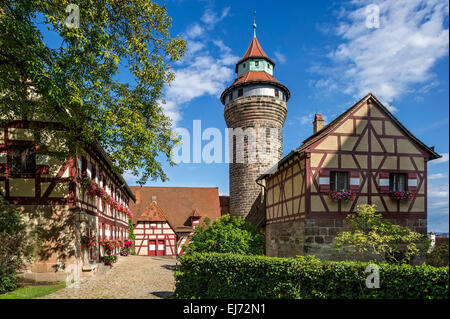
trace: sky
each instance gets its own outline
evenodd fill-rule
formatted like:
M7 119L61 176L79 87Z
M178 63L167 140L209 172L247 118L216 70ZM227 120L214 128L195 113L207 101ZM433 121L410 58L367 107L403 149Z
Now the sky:
M157 2L165 6L173 19L171 33L187 40L187 53L181 61L174 64L176 79L166 90L165 112L172 118L176 127L193 131L193 120L201 120L202 130L211 127L224 131L226 126L223 114L224 108L219 99L221 93L235 78L234 65L244 54L253 36L253 12L256 11L257 37L264 51L276 64L273 75L291 91L291 97L287 104L288 112L283 132L283 156L298 147L312 132L312 121L315 113L322 113L326 124L370 92L389 108L401 123L426 145L431 146L443 157L428 164L428 231L449 232L449 29L448 2L443 0L355 1L222 1L167 0ZM229 195L228 163L181 163L173 168L164 163L163 168L171 181L149 181L146 186L218 187L220 194ZM124 177L130 185L135 185L136 178L125 172ZM379 19L374 18L374 4L379 10ZM201 146L208 144L206 139Z

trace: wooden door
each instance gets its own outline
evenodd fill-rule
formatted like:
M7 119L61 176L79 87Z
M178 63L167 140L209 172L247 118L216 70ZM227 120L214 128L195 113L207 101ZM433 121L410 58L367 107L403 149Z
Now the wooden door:
M155 256L156 254L156 240L148 240L148 255L151 256Z
M165 254L165 241L163 240L158 240L157 255L158 256L164 256Z

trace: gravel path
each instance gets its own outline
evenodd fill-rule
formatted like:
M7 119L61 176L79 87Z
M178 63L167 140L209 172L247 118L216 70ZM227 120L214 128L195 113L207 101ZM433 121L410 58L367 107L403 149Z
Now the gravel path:
M149 299L159 299L166 298L172 295L175 288L173 270L177 261L173 258L161 257L128 256L119 258L112 268L104 273L99 273L94 277L87 279L82 279L78 285L72 285L75 287L68 287L41 298L48 299Z

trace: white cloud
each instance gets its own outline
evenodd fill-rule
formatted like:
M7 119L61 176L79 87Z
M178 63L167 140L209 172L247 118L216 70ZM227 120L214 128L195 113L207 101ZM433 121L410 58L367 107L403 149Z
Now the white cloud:
M428 179L430 180L434 180L439 179L448 178L448 175L445 175L441 173L438 173L434 174L428 175Z
M322 66L321 73L327 82L329 80L337 83L339 89L355 98L359 98L371 92L376 95L395 112L396 108L390 105L394 100L402 95L413 91L412 85L420 83L431 83L425 85L421 92L427 92L438 84L433 78L431 71L437 60L447 55L449 49L448 44L449 30L444 27L444 23L448 16L448 2L440 0L418 0L398 1L380 0L371 2L380 7L380 27L371 29L366 27L366 1L356 0L351 2L353 10L344 10L340 15L340 21L337 28L337 34L342 38L342 43L328 54L332 66Z
M428 188L428 196L431 198L448 198L449 196L449 187L448 182L447 184L439 185L430 184Z
M167 87L165 96L166 104L162 104L165 112L173 121L175 125L182 117L180 110L183 104L205 95L219 95L226 86L233 78L234 70L233 66L239 58L233 54L231 49L215 36L213 40L207 35L215 26L219 22L229 15L230 8L228 7L223 9L220 15L210 9L206 9L201 19L201 23L197 22L188 27L184 35L188 43L186 55L174 70L175 74L175 80Z
M186 38L189 39L194 39L203 35L205 31L204 28L197 23L192 24L194 25L189 26L185 33Z
M435 160L430 161L430 164L438 164L445 163L449 161L449 153L444 153L439 155L443 156L442 157Z
M287 61L287 59L284 54L278 51L275 51L274 56L275 54L276 61L282 64L286 63Z
M207 25L210 26L214 25L221 21L228 16L230 11L230 7L225 7L222 11L221 15L219 17L217 14L214 10L207 8L201 18L201 21Z

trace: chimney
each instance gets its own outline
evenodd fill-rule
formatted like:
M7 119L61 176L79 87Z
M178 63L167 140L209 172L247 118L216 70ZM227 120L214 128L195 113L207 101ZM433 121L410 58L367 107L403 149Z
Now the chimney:
M321 114L315 114L315 118L313 122L313 126L314 134L323 129L324 125L324 121Z
M136 188L135 195L135 200L136 198L135 204L138 205L140 204L141 200L141 190L140 188Z
M152 198L152 202L157 202L157 196L153 195Z

